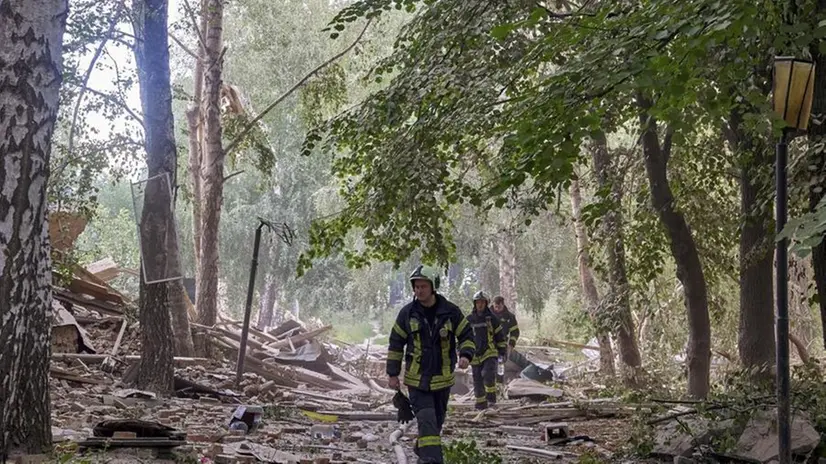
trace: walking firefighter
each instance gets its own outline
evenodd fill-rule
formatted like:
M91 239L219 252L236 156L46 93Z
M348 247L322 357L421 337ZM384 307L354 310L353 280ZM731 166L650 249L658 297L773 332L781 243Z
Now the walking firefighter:
M400 310L390 335L386 370L391 388L399 389L402 360L406 361L403 382L408 388L410 403L418 425L418 436L414 449L418 457L418 463L443 463L441 432L445 419L450 391L454 381L454 370L456 363L462 369L466 368L473 359L475 348L472 332L468 322L458 307L436 292L439 287L440 279L437 271L430 267L419 265L409 277L414 293L414 300Z
M480 291L473 296L474 310L466 317L473 331L476 350L472 362L472 368L476 409L484 409L496 403L497 395L496 382L497 372L500 364L504 365L507 348L507 342L498 317L494 315L489 307L489 298L484 292Z
M520 335L520 331L516 317L509 309L505 303L504 298L500 295L493 297L493 304L492 308L493 312L499 319L508 344L507 353L505 360L509 360ZM496 376L499 384L504 384L504 374Z

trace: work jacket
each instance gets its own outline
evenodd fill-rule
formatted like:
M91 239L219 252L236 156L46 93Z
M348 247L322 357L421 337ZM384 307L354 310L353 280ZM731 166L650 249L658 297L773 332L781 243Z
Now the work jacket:
M405 371L403 383L408 386L428 391L440 390L451 387L454 383L454 370L457 359L457 349L460 355L472 361L475 348L471 330L464 316L459 308L437 293L435 306L426 309L417 299L401 308L390 335L386 371L389 376L399 376L401 371L401 360L405 360ZM427 314L435 311L432 325L428 320Z
M474 365L479 364L490 358L499 356L504 357L506 353L507 342L498 317L495 316L490 309L486 307L481 314L474 309L466 318L474 334L474 341L476 349L474 357L472 361Z
M515 316L506 306L501 313L494 313L499 319L506 337L508 344L511 348L514 348L520 335L520 330Z

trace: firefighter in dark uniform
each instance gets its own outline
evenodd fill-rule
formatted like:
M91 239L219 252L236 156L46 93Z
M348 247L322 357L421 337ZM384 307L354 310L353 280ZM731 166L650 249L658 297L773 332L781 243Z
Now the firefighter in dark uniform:
M390 335L386 371L389 377L389 386L394 389L400 389L399 377L403 358L406 364L403 382L408 388L410 402L418 424L418 437L414 448L418 457L418 463L443 463L441 440L441 431L447 411L447 406L451 387L454 383L454 367L458 363L460 369L465 369L473 358L475 346L471 329L461 310L443 296L436 293L440 282L438 272L433 268L419 265L411 275L410 279L415 299L400 310Z
M496 403L497 395L496 385L497 369L500 362L504 362L504 358L506 354L507 342L499 320L491 311L489 307L489 297L481 291L475 294L473 298L474 306L473 312L466 317L473 331L476 350L472 362L472 368L476 409L482 410Z
M493 312L499 319L506 337L508 346L507 351L506 360L510 359L511 353L514 349L520 335L520 331L516 317L509 309L505 303L504 298L500 295L493 298ZM504 384L504 375L498 377L499 384Z

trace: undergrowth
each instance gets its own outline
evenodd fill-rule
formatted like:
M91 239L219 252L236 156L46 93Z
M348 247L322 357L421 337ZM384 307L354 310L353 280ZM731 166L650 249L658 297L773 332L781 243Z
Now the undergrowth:
M461 440L454 440L443 446L444 459L446 464L502 464L502 457L496 453L479 449L476 440L465 441Z
M707 436L706 431L712 430L711 438L700 448L709 452L728 453L734 450L740 435L757 412L763 411L773 414L776 403L776 396L773 371L762 369L734 369L721 373L718 381L713 384L709 396L703 400L694 400L659 394L656 388L634 392L618 388L613 392L624 400L643 405L632 418L631 434L624 454L647 458L654 448L657 429L664 429L663 437L678 431L699 437ZM804 365L794 367L792 371L791 388L792 415L809 420L822 437L826 438L826 385L821 367L815 360ZM815 456L826 456L826 447L822 446L814 452Z

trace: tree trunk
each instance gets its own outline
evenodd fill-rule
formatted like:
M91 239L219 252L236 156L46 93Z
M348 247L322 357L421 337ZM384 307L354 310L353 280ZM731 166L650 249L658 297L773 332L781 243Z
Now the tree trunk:
M670 154L670 143L664 143L665 147L661 147L657 130L657 121L648 113L653 103L639 93L636 98L639 111L639 119L642 132L641 139L653 205L666 229L669 239L672 255L675 261L677 278L683 285L688 315L689 340L687 349L688 387L688 394L697 398L706 398L710 387L710 362L711 358L710 321L708 307L707 289L702 266L696 246L683 214L675 209L673 194L667 179L667 165Z
M278 296L278 290L274 275L268 275L265 280L263 292L261 293L259 314L256 326L260 331L264 331L267 327L271 327L273 322L273 317Z
M134 4L135 18L135 34L138 38L135 50L142 106L144 114L148 177L167 176L173 186L175 182L177 157L174 132L167 32L167 0L136 0ZM141 357L138 379L139 388L166 394L173 390L173 367L174 341L170 311L186 311L182 298L175 298L174 286L182 286L181 282L166 282L147 284L142 271L140 291ZM140 233L143 265L148 269L164 269L170 274L180 274L179 252L174 217L174 198L167 182L147 182L144 197L144 204L140 222Z
M794 254L790 254L789 271L789 307L791 318L791 331L807 348L812 341L818 339L817 329L811 313L811 309L809 301L809 285L812 280L812 273L808 259L799 258Z
M760 179L771 179L770 172L762 172L772 165L771 153L766 143L757 136L748 133L742 124L742 114L733 111L729 123L729 143L741 156L741 169L740 184L742 225L739 250L740 290L740 314L738 340L738 349L741 362L747 369L762 368L762 373L770 373L775 361L773 283L773 241L770 235L772 212L768 206L772 188Z
M0 219L0 341L4 348L0 352L0 461L5 463L10 454L40 454L51 450L51 409L49 389L49 368L52 303L52 282L47 205L47 187L52 137L58 110L62 68L62 45L68 6L66 0L0 0L0 135L0 152L4 161L0 166Z
M510 310L515 311L517 306L516 273L517 273L516 260L515 237L506 230L498 232L497 236L499 275L499 285L500 293L504 298L506 304Z
M622 186L612 165L604 132L598 132L593 138L592 160L599 189L610 192L611 205L602 220L602 234L605 239L606 257L608 269L609 294L608 301L609 313L615 316L613 322L616 328L616 336L620 351L621 369L624 381L630 385L636 385L642 362L630 307L624 240L622 229L623 221L621 210Z
M223 4L222 0L207 0L207 28L206 41L207 69L205 73L205 150L201 168L202 178L202 218L200 254L197 284L197 301L196 306L199 324L210 326L216 324L218 311L218 287L219 229L223 190L224 161L225 155L222 144L222 133L220 103L220 94L222 74L222 38ZM211 356L210 344L203 342L198 348L204 356Z
M204 117L202 109L203 101L204 64L206 60L206 50L199 43L193 78L193 101L186 112L188 126L189 158L189 173L192 195L193 218L192 223L193 230L195 267L195 278L197 283L199 279L202 217L201 210L202 192L201 167L203 139ZM207 27L206 0L201 0L201 20L198 33L205 37Z
M590 265L589 242L581 216L581 194L578 180L573 180L570 189L570 193L574 226L576 238L578 255L578 266L584 306L595 328L599 347L600 359L600 372L604 375L613 377L615 373L614 356L611 344L609 331L605 329L604 325L598 316L599 300L598 291Z
M186 300L188 297L182 280L169 281L169 295L170 303L172 328L174 337L174 352L176 356L185 357L194 357L195 353Z
M826 113L826 71L826 54L821 54L819 50L820 41L814 41L811 47L811 51L816 67L820 71L815 73L815 78L812 108L811 113L813 117L808 129L809 145L813 147L822 142L826 136L826 122L822 121ZM810 150L808 162L810 175L809 202L810 211L814 211L816 207L826 193L826 150ZM820 311L824 345L826 348L826 239L812 250L812 262L814 270L814 277ZM817 0L817 16L826 15L826 0Z

